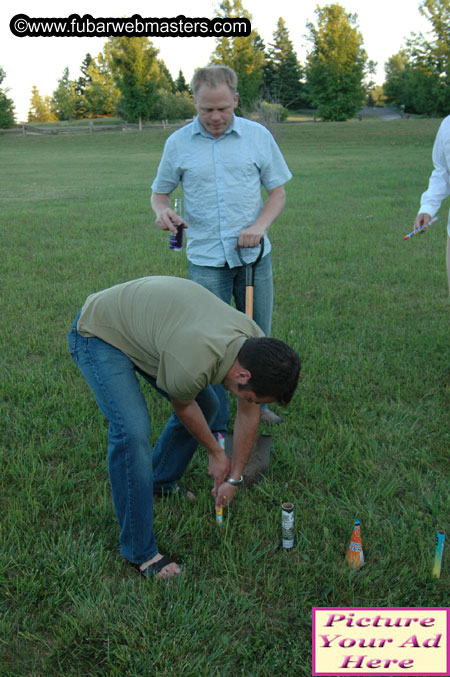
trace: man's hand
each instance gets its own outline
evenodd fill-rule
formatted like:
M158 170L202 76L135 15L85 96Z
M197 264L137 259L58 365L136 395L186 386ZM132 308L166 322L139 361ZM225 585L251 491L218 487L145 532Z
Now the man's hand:
M260 214L254 223L248 227L242 230L239 236L237 245L241 247L255 247L259 244L261 239L271 225L281 213L284 207L286 201L286 197L284 188L282 185L267 191L268 197Z
M260 416L260 405L240 398L237 404L237 413L233 437L233 451L231 460L231 476L237 480L244 471L245 465L250 454L256 437ZM216 500L216 509L222 506L227 507L233 499L238 487L223 480L230 474L229 470L223 479L222 483L216 483L212 493Z
M216 490L212 490L212 494L216 499L215 508L217 509L222 506L227 508L233 499L235 494L238 487L232 485L227 482L223 482Z
M156 216L156 225L163 230L169 230L174 233L178 232L176 226L183 224L186 229L188 227L186 223L170 206L170 194L164 194L152 193L151 202L152 208Z
M184 228L188 227L186 223L175 211L170 208L166 208L166 209L159 213L156 219L156 224L160 229L165 230L169 230L174 233L178 232L177 231L177 226L183 224Z
M208 465L209 474L214 477L214 488L212 491L213 496L216 496L219 489L225 483L225 478L229 475L231 466L230 461L222 449L220 454L215 454L209 453L209 467Z
M414 224L414 229L418 228L422 226L423 226L422 231L421 229L420 233L426 232L425 231L429 224L432 218L430 214L426 213L420 213L416 218Z
M184 401L171 397L171 402L177 416L181 422L191 434L201 445L205 447L209 455L209 474L214 477L214 492L224 483L226 477L229 475L231 467L230 461L222 448L212 433L198 404L195 400Z
M241 231L239 237L237 245L243 248L250 247L256 247L264 236L265 232L265 228L254 223L253 225Z

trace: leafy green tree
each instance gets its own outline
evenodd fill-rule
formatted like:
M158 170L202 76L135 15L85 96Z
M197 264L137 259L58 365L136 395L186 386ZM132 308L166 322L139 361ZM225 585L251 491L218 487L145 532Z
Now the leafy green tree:
M318 113L324 120L345 120L354 116L364 101L366 92L364 80L368 67L368 59L363 46L363 39L356 26L357 16L350 14L339 4L332 4L322 8L316 7L317 27L310 22L307 23L313 48L308 55L306 69L308 88L313 101L318 109Z
M409 66L408 53L404 50L400 50L398 53L393 55L385 64L385 80L383 87L387 102L399 106L405 105L407 94L406 90L408 74L407 73Z
M168 80L161 73L161 68L157 58L158 51L146 37L114 37L109 39L110 67L114 77L115 83L120 92L119 111L129 122L145 121L151 119L159 99L159 91L161 84L165 84Z
M175 121L190 119L197 113L191 95L186 92L177 92L174 94L166 90L161 90L158 104L156 105L154 117L156 119Z
M8 88L4 89L0 88L0 127L6 127L13 126L15 123L14 104L12 99L7 96ZM6 73L2 67L0 67L0 86L6 76Z
M77 101L78 97L76 93L75 82L70 80L68 67L65 67L62 77L58 81L57 89L53 92L52 101L52 109L59 120L71 120L76 118L77 110Z
M367 97L367 105L370 106L384 107L386 102L386 98L382 85L376 85L369 89Z
M441 72L448 68L450 59L450 0L425 0L419 8L420 12L431 22L435 40L431 43L424 43L434 58L437 62Z
M299 106L304 98L303 86L301 80L303 74L290 38L284 19L280 17L277 24L277 28L273 35L274 41L269 46L266 63L263 70L264 80L264 94L266 99L276 102L288 108L294 108Z
M263 82L263 67L265 59L264 45L258 33L253 30L249 36L237 37L221 37L217 39L216 47L211 59L213 63L219 63L233 68L238 77L239 103L240 109L251 109L259 97ZM251 16L248 11L244 9L241 0L223 0L220 4L217 16L224 18L246 18L251 20Z
M32 93L30 101L30 108L28 114L28 122L45 122L56 121L58 118L52 110L52 101L50 96L41 96L36 86L32 86Z
M397 54L393 55L385 64L386 79L383 86L387 102L409 113L433 114L436 108L436 98L438 93L439 83L435 75L428 69L412 61L410 53L405 50L400 50Z
M386 80L383 86L388 101L399 107L403 106L406 112L431 115L447 115L450 109L450 0L425 0L419 8L421 12L432 24L432 40L427 40L421 35L412 34L406 42L406 46L396 54L391 57L385 65Z
M107 49L107 45L105 44L104 52L99 54L96 59L94 57L90 62L86 72L86 84L82 96L85 113L87 117L112 116L116 114L118 101L120 96L120 92L115 84L113 76L108 66Z
M434 98L433 102L427 102L423 96L417 104L417 110L428 114L447 115L450 108L450 0L425 0L419 8L420 12L431 22L433 39L429 42L421 36L415 36L407 43L413 69L416 73L414 84L421 94L424 87Z
M437 75L428 69L424 68L413 63L405 52L402 50L390 58L385 66L386 79L383 86L387 102L409 113L413 113L431 115L438 114L439 108L440 83Z

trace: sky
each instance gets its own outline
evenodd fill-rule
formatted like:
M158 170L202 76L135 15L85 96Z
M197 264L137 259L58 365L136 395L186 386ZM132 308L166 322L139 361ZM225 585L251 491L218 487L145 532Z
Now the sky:
M166 0L162 3L151 0L79 0L75 3L65 0L3 0L0 7L0 64L7 76L0 87L9 89L8 96L15 102L16 121L26 121L30 104L32 86L36 86L41 96L52 95L66 65L72 80L79 78L81 65L88 52L95 58L102 50L107 37L16 37L10 32L9 22L16 14L24 14L31 18L46 17L66 18L73 14L83 15L88 14L95 18L106 17L130 17L135 14L144 18L177 16L214 18L219 0ZM252 27L258 31L266 46L271 42L279 17L284 19L293 45L301 64L304 63L308 48L306 22L315 22L317 5L322 7L335 1L351 13L357 14L359 30L363 37L364 47L370 59L378 64L374 80L378 85L384 82L384 63L402 48L412 32L430 34L430 22L419 13L420 0L277 0L271 3L260 0L243 0L243 6L252 16ZM159 49L159 58L163 59L175 80L180 69L189 82L196 67L207 65L215 46L214 38L193 37L183 38L150 38L151 42Z

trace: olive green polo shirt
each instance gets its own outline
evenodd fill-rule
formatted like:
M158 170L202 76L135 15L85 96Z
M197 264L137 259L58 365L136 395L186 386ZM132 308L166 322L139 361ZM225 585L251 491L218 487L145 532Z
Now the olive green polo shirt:
M208 385L221 383L236 359L240 349L247 338L264 336L263 332L254 321L224 302L197 283L183 278L157 276L147 277L117 285L89 296L83 306L77 325L78 332L85 337L97 337L117 348L127 355L135 365L154 378L158 386L172 397L185 400L191 400Z

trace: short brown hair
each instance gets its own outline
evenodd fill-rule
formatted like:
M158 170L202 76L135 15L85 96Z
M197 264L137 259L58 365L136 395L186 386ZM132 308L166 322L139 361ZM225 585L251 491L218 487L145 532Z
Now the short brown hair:
M209 87L216 87L223 83L227 84L233 95L237 93L237 76L235 72L231 67L223 66L217 64L196 69L191 84L191 88L195 98L198 92L203 83Z
M259 397L271 397L280 404L287 405L291 400L297 386L301 365L300 357L290 346L278 339L265 337L249 338L245 341L238 354L237 359L240 365L249 371L251 376L246 385L240 385L239 390L252 390Z

